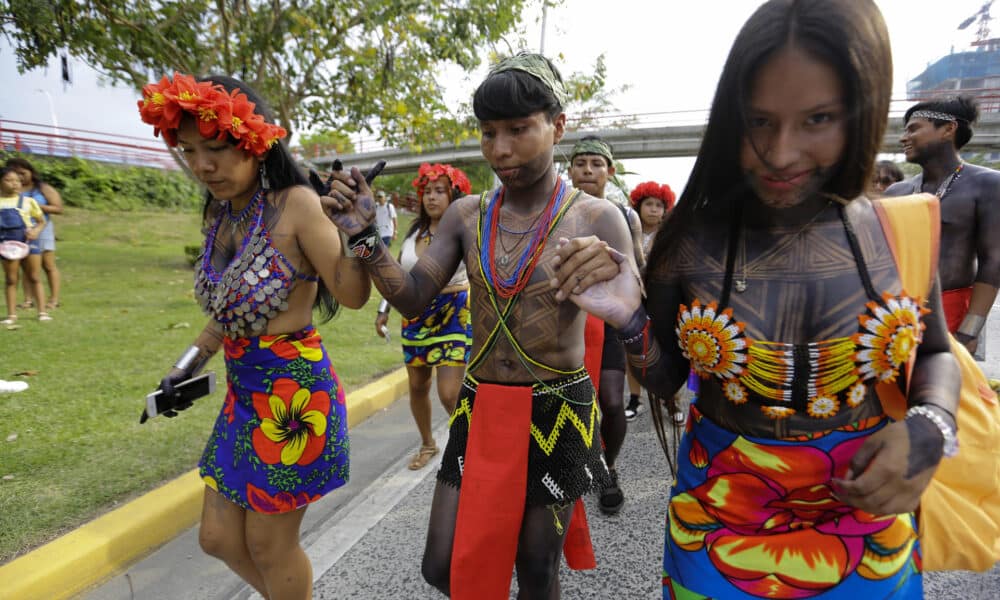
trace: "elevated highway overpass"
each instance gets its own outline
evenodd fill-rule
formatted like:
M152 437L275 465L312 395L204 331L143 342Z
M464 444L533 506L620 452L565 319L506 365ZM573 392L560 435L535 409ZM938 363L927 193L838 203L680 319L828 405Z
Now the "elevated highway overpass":
M706 125L702 124L694 124L578 130L567 133L556 149L557 160L568 155L575 142L585 135L598 135L611 144L617 159L680 157L696 156ZM365 167L379 159L387 162L386 174L416 171L422 162L442 162L458 166L482 163L478 139L470 139L461 144L429 149L417 154L406 148L387 148L352 154L323 156L310 161L319 168L326 170L337 157L346 165ZM964 152L983 153L1000 152L1000 113L984 113L975 127L973 139L963 148ZM891 116L883 144L884 153L900 153L899 139L902 129L902 116Z

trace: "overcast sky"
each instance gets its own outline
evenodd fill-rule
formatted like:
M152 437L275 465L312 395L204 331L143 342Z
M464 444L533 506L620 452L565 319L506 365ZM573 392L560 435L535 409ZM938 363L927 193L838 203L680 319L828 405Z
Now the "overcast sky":
M677 0L566 0L563 7L549 9L545 32L545 54L556 57L563 71L587 69L603 51L607 59L609 87L631 84L631 89L613 99L617 109L623 114L708 109L728 50L739 28L760 3L755 0L711 0L687 3ZM11 48L0 42L0 112L0 120L15 120L63 126L146 137L151 136L150 128L138 120L135 91L99 85L97 75L80 61L71 60L74 83L64 89L57 62L23 75L18 74ZM956 27L983 6L983 0L878 0L888 25L894 54L894 98L904 99L906 82L920 73L928 64L952 50L966 50L975 26L961 33ZM669 183L678 191L683 187L693 159L650 159L627 161L626 168L639 174L627 177L630 186L650 178ZM541 40L540 9L527 14L521 31L530 46L536 50ZM450 75L449 89L466 89L469 96L483 73L467 75L457 71ZM995 7L994 36L1000 36L1000 3Z

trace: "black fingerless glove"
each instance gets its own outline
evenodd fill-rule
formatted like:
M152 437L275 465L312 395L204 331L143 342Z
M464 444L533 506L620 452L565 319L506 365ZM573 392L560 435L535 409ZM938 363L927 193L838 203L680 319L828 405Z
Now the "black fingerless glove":
M186 371L180 374L163 378L158 388L162 393L164 398L170 403L170 408L160 414L171 418L177 416L177 412L185 410L193 405L192 401L182 399L180 394L175 388L176 385L191 378L192 372Z

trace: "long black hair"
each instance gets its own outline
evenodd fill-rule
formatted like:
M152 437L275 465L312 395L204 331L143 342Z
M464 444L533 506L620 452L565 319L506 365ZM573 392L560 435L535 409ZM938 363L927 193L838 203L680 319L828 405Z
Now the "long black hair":
M272 189L280 190L300 185L312 188L306 175L293 159L284 140L278 140L263 157L262 162ZM245 94L249 100L256 105L254 110L270 123L277 123L273 112L266 100L244 82L228 76L220 75L210 75L199 79L199 81L207 81L220 85L230 92L235 89ZM313 307L319 310L321 323L329 320L338 312L339 306L321 277L318 283L318 293ZM208 225L209 214L214 198L207 190L202 212L203 220ZM230 138L232 145L237 143L235 139Z
M849 200L859 196L870 183L877 154L885 132L892 81L891 53L884 19L872 0L771 0L759 8L744 25L734 42L720 78L700 150L690 178L680 199L657 234L647 262L646 285L661 277L681 237L700 219L731 224L741 210L741 204L752 192L742 171L740 157L748 124L748 106L754 80L761 67L784 48L795 46L831 68L838 74L844 93L843 101L847 110L846 143L840 160L820 191ZM660 403L651 402L654 426L664 452L670 457Z
M411 224L407 232L405 237L408 238L416 232L425 232L429 230L431 220L424 207L421 194L418 203L418 214ZM448 190L448 207L452 204L456 198L461 198L463 194L462 190L453 185L449 185ZM444 174L442 177L447 178Z
M754 79L761 67L779 51L790 46L801 49L836 72L842 84L847 115L847 137L844 153L821 191L849 200L859 196L871 181L875 160L883 140L891 94L892 64L888 33L880 11L872 0L771 0L759 8L742 27L729 54L719 81L700 150L687 186L656 237L648 261L647 278L653 276L661 262L668 260L681 234L689 228L700 210L707 209L714 219L728 221L734 212L736 202L741 202L750 191L741 169L740 153L748 122L747 109Z

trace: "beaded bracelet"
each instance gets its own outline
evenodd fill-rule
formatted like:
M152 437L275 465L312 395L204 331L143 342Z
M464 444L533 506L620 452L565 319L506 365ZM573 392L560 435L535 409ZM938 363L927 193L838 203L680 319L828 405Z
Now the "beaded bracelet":
M354 256L363 260L367 260L372 258L381 240L374 225L370 224L363 230L351 236L348 241L350 249Z
M916 405L909 408L904 417L908 419L916 415L921 416L931 421L939 430L944 438L943 445L943 453L944 457L954 457L958 452L958 441L955 429L945 422L943 418L927 405Z
M640 306L630 318L628 322L616 333L620 341L627 346L640 341L646 334L649 326L650 320L644 309ZM635 333L628 335L630 331Z

